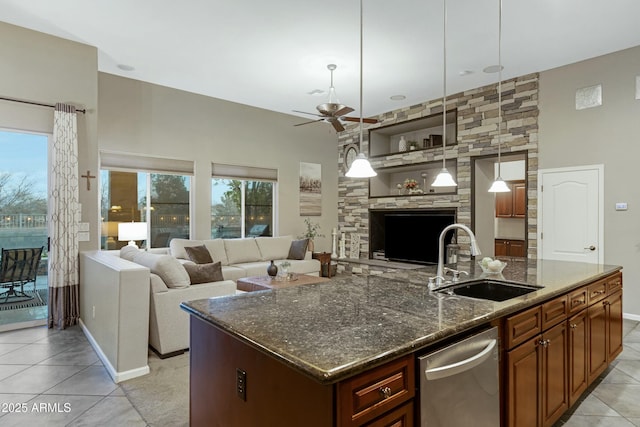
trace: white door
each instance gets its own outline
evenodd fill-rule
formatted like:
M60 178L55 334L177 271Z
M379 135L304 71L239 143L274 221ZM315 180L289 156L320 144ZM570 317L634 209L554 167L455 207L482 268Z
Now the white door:
M543 259L597 263L602 263L604 258L603 247L603 181L604 169L603 165L581 167L539 170L539 220L538 225L539 249L538 256Z

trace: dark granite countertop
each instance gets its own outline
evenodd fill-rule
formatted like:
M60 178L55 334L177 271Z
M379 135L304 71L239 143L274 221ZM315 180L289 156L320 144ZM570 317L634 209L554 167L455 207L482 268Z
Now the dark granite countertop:
M185 311L206 321L324 384L336 382L398 357L424 348L440 340L485 324L491 321L543 301L619 270L619 266L551 261L530 261L515 258L506 260L508 264L501 275L485 275L476 263L458 263L458 269L470 272L469 277L463 276L464 281L479 278L489 278L544 287L540 290L502 302L488 301L430 292L427 287L427 278L434 275L435 266L368 276L349 275L336 277L329 282L185 302L180 305Z

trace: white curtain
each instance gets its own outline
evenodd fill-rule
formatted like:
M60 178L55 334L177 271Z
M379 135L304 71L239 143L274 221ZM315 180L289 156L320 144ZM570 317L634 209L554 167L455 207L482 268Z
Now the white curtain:
M48 327L62 329L77 324L79 316L78 245L77 237L78 225L80 213L77 145L77 120L75 107L58 103L55 108L54 117L54 129L51 162L49 205L49 230L50 242L48 279L49 289L49 312Z

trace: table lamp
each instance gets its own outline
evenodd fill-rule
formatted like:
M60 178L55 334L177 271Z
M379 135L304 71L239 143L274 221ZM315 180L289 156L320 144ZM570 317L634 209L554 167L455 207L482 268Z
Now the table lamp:
M147 236L147 222L124 222L118 224L118 241L128 241L128 245L137 246L135 241L140 240L146 240Z

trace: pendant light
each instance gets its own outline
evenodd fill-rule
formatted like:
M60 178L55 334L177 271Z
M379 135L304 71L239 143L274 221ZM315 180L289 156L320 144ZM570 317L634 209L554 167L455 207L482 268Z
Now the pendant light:
M376 176L377 174L371 166L365 155L361 151L356 157L348 171L346 172L345 176L351 178L366 178ZM362 150L363 138L363 0L360 0L360 89L360 97L359 99L360 107L359 134L360 150Z
M451 174L449 172L446 167L446 110L446 75L447 71L446 66L446 61L447 57L446 52L446 27L447 17L446 0L443 0L443 103L442 101L443 107L443 160L443 167L431 185L433 187L448 187L457 185Z
M501 145L502 123L502 108L501 104L502 98L502 74L501 51L501 41L502 19L502 0L499 0L499 20L498 43L498 105L498 170L497 177L488 191L493 193L502 192L510 192L510 189L501 176Z

